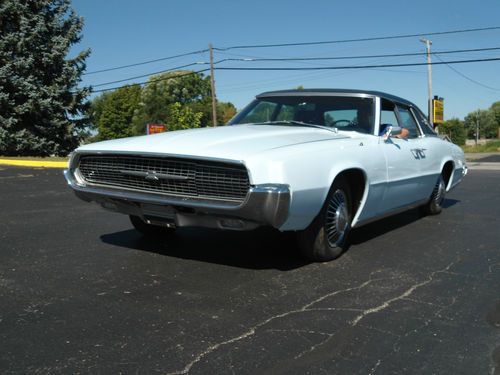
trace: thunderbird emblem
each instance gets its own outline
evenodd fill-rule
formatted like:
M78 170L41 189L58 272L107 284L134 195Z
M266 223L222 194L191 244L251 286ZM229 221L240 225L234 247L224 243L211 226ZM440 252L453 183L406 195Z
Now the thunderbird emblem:
M189 177L180 175L174 175L162 173L158 173L155 171L139 171L125 170L121 170L120 173L125 176L141 177L148 181L152 182L156 182L162 180L167 180L184 181L189 179Z

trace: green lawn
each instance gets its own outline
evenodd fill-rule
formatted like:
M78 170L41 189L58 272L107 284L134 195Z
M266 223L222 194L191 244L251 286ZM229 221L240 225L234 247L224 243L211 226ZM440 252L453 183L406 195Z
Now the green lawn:
M473 153L494 152L500 152L500 140L496 141L490 141L483 145L473 146L461 146L465 153Z

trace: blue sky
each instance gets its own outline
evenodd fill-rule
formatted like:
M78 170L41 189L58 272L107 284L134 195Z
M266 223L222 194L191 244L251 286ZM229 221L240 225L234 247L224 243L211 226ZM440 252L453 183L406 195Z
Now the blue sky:
M74 48L74 52L91 47L92 53L87 62L87 72L208 48L209 42L218 47L252 44L286 43L346 39L486 27L500 26L500 0L468 1L333 1L259 0L245 1L215 0L211 1L177 0L166 1L154 0L133 1L127 0L73 0L73 7L85 20L82 42ZM306 88L350 88L378 90L401 96L414 102L426 113L427 89L427 71L425 66L414 67L337 71L215 71L218 100L232 102L240 109L257 94L264 91L293 88L302 85ZM433 67L433 93L445 98L445 118L461 117L476 109L489 107L492 102L500 100L500 61L452 65L456 70L472 79L497 90L489 89L465 79L445 65ZM234 50L224 53L216 52L215 60L231 57L322 57L424 52L426 46L416 37L396 40L295 47ZM500 29L473 33L431 36L433 51L495 47L500 47ZM92 85L154 72L193 62L208 62L208 54L204 53L177 59L109 72L84 76L82 85ZM303 62L227 62L219 66L283 66L296 67L425 62L425 56L380 59ZM500 57L500 50L439 56L444 60Z

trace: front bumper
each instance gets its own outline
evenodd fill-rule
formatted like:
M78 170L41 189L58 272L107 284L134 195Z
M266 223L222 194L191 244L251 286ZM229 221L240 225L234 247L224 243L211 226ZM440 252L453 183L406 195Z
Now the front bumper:
M89 202L93 201L99 203L106 209L125 214L139 216L149 223L168 226L195 226L239 230L249 230L263 225L279 228L283 225L288 217L291 198L289 186L281 184L264 184L251 187L244 202L238 205L232 202L202 200L195 198L168 196L161 194L144 193L137 191L91 185L78 181L70 170L65 170L64 175L69 185L80 199Z

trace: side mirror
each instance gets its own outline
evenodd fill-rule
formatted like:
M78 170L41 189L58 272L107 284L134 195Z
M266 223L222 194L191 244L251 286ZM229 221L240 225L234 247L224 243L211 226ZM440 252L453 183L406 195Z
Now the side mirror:
M402 128L398 126L393 126L390 124L381 124L380 127L380 136L385 140L386 140L391 137L396 136L402 133Z

